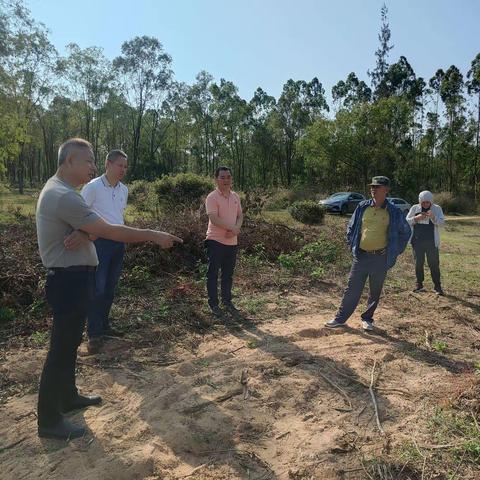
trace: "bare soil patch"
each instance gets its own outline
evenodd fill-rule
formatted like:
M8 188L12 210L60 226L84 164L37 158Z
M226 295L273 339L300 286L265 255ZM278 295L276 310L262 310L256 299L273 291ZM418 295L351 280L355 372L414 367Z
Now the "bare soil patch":
M291 297L291 312L275 316L273 308L269 320L240 319L217 325L196 341L180 342L167 352L162 345L137 344L128 340L111 340L104 355L80 357L78 383L82 390L99 392L105 400L102 406L73 414L73 420L87 426L89 432L84 438L66 443L36 437L35 390L45 351L41 349L10 349L2 354L0 372L3 382L25 387L12 390L1 407L0 452L3 479L75 479L307 479L422 478L422 473L408 455L401 457L413 440L422 453L434 442L429 429L429 420L436 408L459 398L466 402L464 392L475 387L477 379L469 362L478 356L479 326L470 322L458 323L453 334L450 325L452 313L471 307L448 298L438 299L429 293L425 298L434 303L435 318L426 316L424 310L400 318L388 304L377 312L379 330L373 334L361 332L359 318L354 316L344 330L328 331L322 325L334 312L326 306L333 299L314 299L296 294ZM428 346L424 331L430 332L429 343L443 335L449 335L449 353L440 353ZM374 364L374 390L380 424L385 434L379 430L369 389ZM464 463L461 479L475 479L475 468ZM473 344L457 348L456 341L468 336ZM425 469L433 474L436 467L426 463ZM469 408L473 409L475 400L469 397ZM384 462L372 464L371 459L380 459ZM377 472L394 475L382 477Z

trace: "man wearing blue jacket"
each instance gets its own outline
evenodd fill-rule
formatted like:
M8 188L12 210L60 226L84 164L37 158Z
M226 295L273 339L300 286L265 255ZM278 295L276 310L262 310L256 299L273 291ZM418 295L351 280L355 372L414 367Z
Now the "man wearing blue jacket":
M397 257L405 250L411 234L411 230L401 211L386 199L390 186L390 179L384 176L375 176L370 184L372 199L361 202L353 214L347 228L347 240L353 255L353 261L346 290L343 296L341 304L334 319L324 325L329 328L343 327L358 305L365 283L368 277L370 290L366 310L361 314L363 330L373 330L374 318L374 313L377 308L387 271L394 266Z

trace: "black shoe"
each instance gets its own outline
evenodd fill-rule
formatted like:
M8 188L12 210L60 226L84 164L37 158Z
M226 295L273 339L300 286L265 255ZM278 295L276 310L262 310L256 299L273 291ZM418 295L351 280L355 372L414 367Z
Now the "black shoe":
M443 296L445 295L442 289L442 288L438 287L440 288L434 288L434 290L435 294L439 296Z
M231 303L225 303L223 305L226 311L233 315L239 315L242 313Z
M424 285L418 284L417 284L415 288L413 290L414 294L415 293L425 292L426 291L424 287L422 286Z
M63 413L67 413L75 410L82 409L87 407L101 404L102 400L101 396L96 395L88 396L82 395L78 395L73 401L68 403L63 409Z
M57 424L52 427L38 427L38 436L44 438L52 438L65 440L69 440L75 438L79 438L84 436L86 432L85 428L76 425L63 417Z
M223 313L219 306L212 306L214 307L210 307L211 311L214 316L219 318L222 317L223 317Z

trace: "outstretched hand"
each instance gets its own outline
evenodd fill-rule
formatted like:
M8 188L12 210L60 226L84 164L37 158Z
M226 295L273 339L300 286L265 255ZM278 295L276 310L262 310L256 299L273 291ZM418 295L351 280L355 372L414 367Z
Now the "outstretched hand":
M183 244L183 240L177 236L167 233L168 232L155 231L153 241L163 249L168 249L172 247L176 243Z

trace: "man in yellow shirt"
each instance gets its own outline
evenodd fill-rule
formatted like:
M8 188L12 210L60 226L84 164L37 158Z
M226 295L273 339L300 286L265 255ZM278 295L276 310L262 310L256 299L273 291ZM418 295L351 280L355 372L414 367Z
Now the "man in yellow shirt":
M347 239L353 255L353 262L349 277L348 284L335 318L324 325L329 328L342 327L353 313L359 302L365 283L368 277L370 290L366 309L361 315L363 329L368 330L373 330L373 316L378 304L387 272L395 264L397 256L403 252L410 238L411 230L401 211L386 199L390 186L390 180L383 176L375 176L370 184L372 199L360 203L352 216L347 229Z

